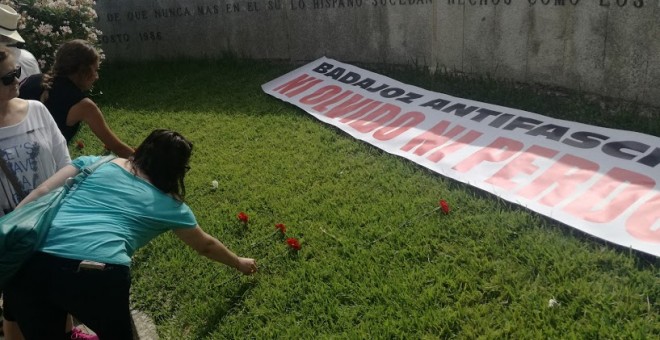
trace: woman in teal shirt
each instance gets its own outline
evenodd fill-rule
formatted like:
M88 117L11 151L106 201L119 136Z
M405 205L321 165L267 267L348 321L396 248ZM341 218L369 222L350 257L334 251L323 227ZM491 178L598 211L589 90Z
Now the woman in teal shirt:
M163 232L171 230L185 243L206 257L232 267L247 275L256 272L255 259L239 257L199 227L191 210L183 201L185 194L184 179L193 145L177 132L157 129L150 134L129 159L118 158L101 166L71 193L59 210L43 245L10 282L5 292L5 299L14 301L15 310L11 311L27 339L56 338L61 335L65 317L68 312L89 327L102 339L128 339L132 338L129 305L130 269L131 257L135 251ZM75 176L82 168L95 162L99 157L85 156L77 159L54 175L31 193L17 208L62 185L67 178Z

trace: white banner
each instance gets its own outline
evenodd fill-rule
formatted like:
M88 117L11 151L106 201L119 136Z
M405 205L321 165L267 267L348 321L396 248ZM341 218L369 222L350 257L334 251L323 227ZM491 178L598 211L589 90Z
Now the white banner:
M404 157L440 174L477 187L602 239L660 257L660 192L657 184L660 180L660 138L635 132L603 128L552 118L529 112L450 96L405 84L384 76L327 58L321 58L263 85L263 90L270 95L298 106L321 121L334 125L354 137L367 142L389 153Z

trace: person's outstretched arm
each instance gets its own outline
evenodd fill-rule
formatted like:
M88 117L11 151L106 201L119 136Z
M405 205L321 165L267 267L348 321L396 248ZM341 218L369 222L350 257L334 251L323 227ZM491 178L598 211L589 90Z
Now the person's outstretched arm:
M239 257L226 247L218 240L205 232L198 226L194 228L176 229L172 230L183 242L195 250L201 255L234 268L246 275L253 274L257 269L256 263L255 259Z
M133 148L130 147L119 139L110 128L104 118L103 114L96 104L90 98L85 98L73 106L69 111L67 118L67 123L74 122L83 121L88 124L93 133L104 143L107 148L118 156L124 158L129 158L134 152Z
M46 194L52 190L59 187L63 185L68 178L76 176L80 170L72 165L68 165L59 170L36 188L21 201L16 207L17 209L26 204Z

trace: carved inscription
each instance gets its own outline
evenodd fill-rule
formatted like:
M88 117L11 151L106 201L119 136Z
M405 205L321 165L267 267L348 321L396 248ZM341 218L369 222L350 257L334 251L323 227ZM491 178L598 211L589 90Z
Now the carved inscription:
M178 4L190 4L185 6L148 8L137 8L123 12L103 12L103 8L98 8L98 22L104 22L104 34L100 38L102 44L151 43L173 38L165 30L155 29L135 30L139 27L154 27L151 23L167 20L178 19L195 20L199 17L218 17L220 21L223 16L256 14L277 11L356 10L365 8L386 7L391 8L417 6L427 6L432 9L434 0L272 0L248 1L222 1L212 2L191 0L186 2L178 2ZM545 8L576 7L585 4L586 0L435 0L439 5L454 6L497 6L502 7L511 6L523 3L527 6L540 6ZM643 8L651 0L588 0L597 2L598 6L605 9L628 8ZM141 1L135 1L136 7L141 5Z
M503 5L511 5L517 0L447 0L448 5L479 6L486 6L490 5L494 6ZM533 6L577 6L580 2L588 1L586 0L522 0ZM599 6L606 7L614 6L617 7L621 7L632 6L638 8L642 8L645 4L645 0L597 0ZM594 0L587 0L592 1Z

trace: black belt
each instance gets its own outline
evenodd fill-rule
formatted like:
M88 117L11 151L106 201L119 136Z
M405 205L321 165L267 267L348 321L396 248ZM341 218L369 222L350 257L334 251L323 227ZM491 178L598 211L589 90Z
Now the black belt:
M128 270L130 267L123 265L100 263L95 261L85 260L69 259L41 252L36 252L33 256L37 258L45 259L56 266L64 270L81 271L93 270L100 271L116 270L119 269Z

